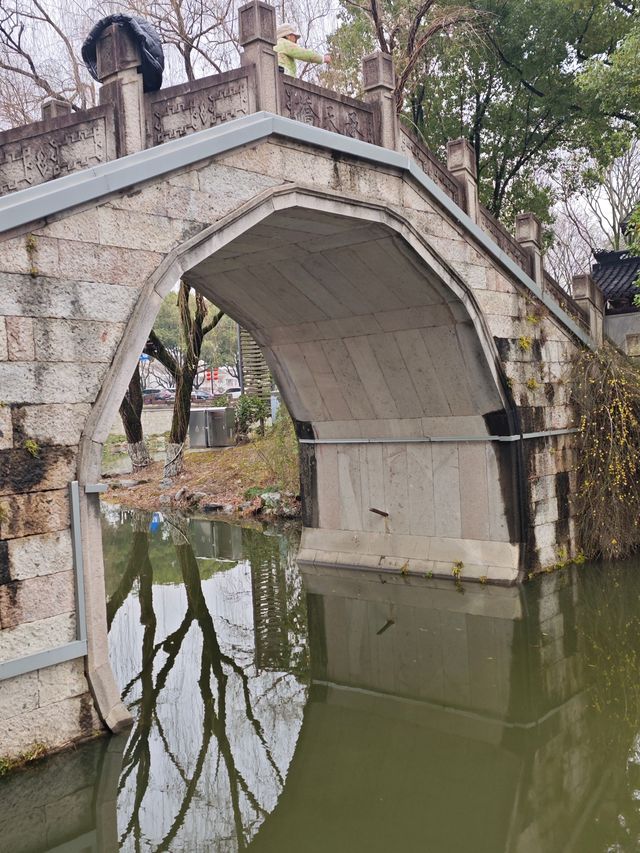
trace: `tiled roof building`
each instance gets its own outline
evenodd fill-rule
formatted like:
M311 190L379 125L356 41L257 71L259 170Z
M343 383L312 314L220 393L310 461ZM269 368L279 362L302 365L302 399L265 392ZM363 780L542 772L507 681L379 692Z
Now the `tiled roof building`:
M615 314L636 312L640 309L633 305L633 297L640 292L635 286L635 282L640 274L640 257L630 255L625 249L621 251L601 251L594 254L596 262L592 270L592 275L596 283L603 294L606 302L605 314Z

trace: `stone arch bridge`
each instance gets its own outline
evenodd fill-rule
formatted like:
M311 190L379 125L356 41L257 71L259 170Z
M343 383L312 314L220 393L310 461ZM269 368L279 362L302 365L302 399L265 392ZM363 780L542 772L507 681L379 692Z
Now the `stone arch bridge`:
M512 584L527 570L556 561L556 548L576 549L570 503L575 430L564 380L574 354L602 338L602 304L590 278L577 280L575 302L543 271L539 223L531 215L518 218L516 240L478 203L472 150L462 139L449 145L447 167L398 122L393 108L391 58L377 53L364 59L365 100L357 101L278 73L272 46L275 41L274 7L258 0L240 8L242 64L232 71L184 85L144 94L136 49L118 26L106 30L98 47L101 105L72 115L60 102L46 102L41 122L0 134L0 677L0 753L16 754L37 739L56 746L104 725L114 730L126 722L108 660L98 500L101 450L162 299L182 277L247 328L260 344L297 425L303 471L304 527L300 559L309 563L448 576L460 563L465 578Z

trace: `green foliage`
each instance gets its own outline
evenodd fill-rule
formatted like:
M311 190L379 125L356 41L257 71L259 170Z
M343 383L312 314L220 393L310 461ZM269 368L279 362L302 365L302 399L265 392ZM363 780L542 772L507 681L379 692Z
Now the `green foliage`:
M230 317L225 316L211 332L205 336L201 346L200 357L206 364L212 367L235 365L237 354L237 325ZM166 297L161 306L154 324L154 331L165 346L171 351L184 350L185 344L178 303L178 294L173 292ZM207 303L208 310L205 323L211 320L217 309L211 303ZM191 313L195 313L195 295L191 294L189 301Z
M626 235L627 246L630 253L634 255L640 255L640 203L633 212L629 220ZM640 294L635 294L633 301L635 306L640 308ZM636 280L635 284L636 288L640 288L640 275Z
M261 459L272 473L273 480L283 491L297 494L299 490L299 471L298 444L292 419L285 406L281 405L278 410L275 420L268 434L266 441L260 443L257 449ZM263 492L270 489L262 489Z
M269 407L267 402L260 397L242 394L238 399L235 412L236 416L236 428L239 435L248 435L250 428L258 422L261 435L264 431L264 422L269 415Z
M531 350L532 345L533 341L531 337L522 335L518 339L518 346L523 352L527 352Z
M585 151L599 163L606 163L619 147L618 137L626 122L619 120L626 95L608 87L608 98L594 98L588 82L611 56L633 76L628 87L635 96L638 65L634 50L633 19L612 0L471 0L466 5L476 12L475 18L462 25L443 28L428 41L402 92L401 102L406 121L422 135L431 149L445 157L447 140L463 137L470 141L479 160L479 184L481 201L510 226L517 212L532 211L549 224L552 192L539 180L541 170L553 175L569 152ZM342 0L338 29L330 43L336 59L332 67L333 82L357 91L359 59L376 44L369 8ZM379 4L399 74L407 60L407 40L411 38L409 22L415 14L416 6L406 0L384 0ZM459 0L443 0L437 5L441 15L461 9ZM428 22L423 20L418 30L418 41ZM617 55L614 49L623 40Z
M34 457L38 457L40 451L40 447L38 443L31 439L27 439L24 443L24 448L30 455Z
M640 64L638 60L640 53L640 21L636 18L635 23L624 36L611 56L605 59L598 57L593 58L579 78L579 84L586 96L592 99L602 111L622 117L634 124L637 130L640 126Z
M27 764L32 763L46 756L48 751L46 745L40 742L36 742L26 750L13 758L5 756L0 756L0 778L11 771Z

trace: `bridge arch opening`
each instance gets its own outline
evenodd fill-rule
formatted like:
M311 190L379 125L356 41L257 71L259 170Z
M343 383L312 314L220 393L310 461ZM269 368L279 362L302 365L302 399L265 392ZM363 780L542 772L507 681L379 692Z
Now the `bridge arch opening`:
M296 424L301 445L305 531L301 557L311 561L450 573L452 564L464 563L465 575L515 581L519 566L520 523L512 448L491 439L516 432L497 353L471 291L408 223L387 208L294 189L270 192L175 249L151 278L141 296L86 430L80 476L85 477L99 465L99 452L161 302L180 276L246 328L260 345Z
M517 443L495 441L516 431L498 356L472 292L406 220L388 208L294 189L270 192L177 247L148 280L140 296L86 426L81 445L78 473L80 483L100 479L101 450L161 303L181 277L248 330L261 347L296 426L301 448L303 530L299 559L310 567L343 566L449 576L461 569L464 577L514 583L521 572L521 522L519 503ZM99 708L120 706L109 667L106 646L101 530L97 504L87 504L84 528L89 639L89 667Z

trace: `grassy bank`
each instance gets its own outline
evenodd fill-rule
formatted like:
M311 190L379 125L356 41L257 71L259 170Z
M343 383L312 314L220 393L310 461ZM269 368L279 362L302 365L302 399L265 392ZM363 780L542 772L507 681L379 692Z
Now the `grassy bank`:
M280 418L263 437L254 435L248 442L234 447L186 452L184 471L168 485L162 485L163 462L155 462L135 475L126 475L130 479L112 478L110 489L103 497L107 501L139 509L156 510L169 503L183 508L219 504L227 512L255 513L262 510L264 503L259 496L265 492L279 493L281 497L276 506L269 508L272 515L285 514L291 517L298 506L299 479L297 441L289 418ZM129 485L133 481L138 481L137 485Z

